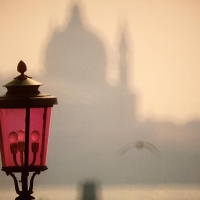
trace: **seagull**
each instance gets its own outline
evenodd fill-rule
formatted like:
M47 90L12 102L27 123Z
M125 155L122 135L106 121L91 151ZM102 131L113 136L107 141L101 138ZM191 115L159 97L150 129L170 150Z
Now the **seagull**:
M121 156L123 155L131 149L134 148L136 148L140 150L140 149L144 149L145 148L150 151L155 155L157 156L161 155L161 152L152 144L148 142L142 141L136 141L138 142L133 142L126 144L123 148L119 150L119 155Z

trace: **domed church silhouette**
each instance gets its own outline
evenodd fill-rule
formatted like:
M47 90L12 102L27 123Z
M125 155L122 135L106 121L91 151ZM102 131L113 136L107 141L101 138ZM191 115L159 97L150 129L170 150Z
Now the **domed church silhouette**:
M75 162L80 168L76 174L87 173L91 176L93 170L95 175L95 169L97 166L93 165L88 168L89 162L95 162L100 154L102 158L109 154L110 144L110 138L119 140L121 133L131 132L132 127L136 120L135 113L135 96L127 88L127 78L126 73L127 68L125 59L127 52L124 33L121 37L121 44L120 55L121 53L120 64L122 77L120 84L114 87L109 85L106 81L107 59L105 48L102 41L93 33L90 30L82 19L82 12L80 3L72 5L71 13L71 17L65 29L61 31L55 30L51 39L47 47L45 64L46 68L46 78L59 85L55 92L59 100L59 109L58 116L54 116L56 123L55 133L57 139L61 137L62 144L65 139L67 149L65 150L66 164L68 155L76 160L81 153L83 160ZM76 150L69 152L70 148ZM74 171L74 166L70 168ZM71 165L70 162L65 165Z
M80 5L74 5L72 9L72 13L71 18L66 28L62 31L55 31L51 40L48 46L46 56L46 60L47 74L50 76L59 77L60 79L64 79L70 82L74 82L82 84L90 84L88 85L97 84L102 84L106 81L104 80L106 67L106 56L102 42L85 26L83 21L81 17Z
M81 2L72 5L71 12L71 17L66 27L62 30L54 30L46 49L45 61L46 73L46 83L52 85L51 92L58 96L59 105L55 110L53 117L50 151L49 166L51 173L50 177L52 182L52 176L56 176L53 182L64 183L76 183L85 178L90 177L99 179L104 183L138 183L150 181L155 182L169 181L174 180L172 176L166 176L164 171L160 170L157 160L151 159L145 153L143 157L148 159L142 159L138 156L133 159L125 156L121 159L122 162L114 160L114 156L117 151L128 142L140 140L149 141L153 143L158 135L161 137L168 132L176 134L177 132L183 134L187 132L196 133L198 129L193 129L186 125L185 128L176 125L172 122L155 122L150 119L142 122L137 119L137 108L136 95L128 89L128 63L126 58L129 53L128 42L126 34L126 30L121 29L121 36L119 39L119 74L120 80L118 85L114 86L110 86L106 80L106 73L108 66L107 57L104 45L102 41L92 30L87 24L84 15ZM167 151L168 147L164 141L160 146ZM175 173L181 175L183 168L179 167ZM194 125L200 127L199 120ZM173 171L172 164L167 169ZM188 166L191 172L192 166ZM187 179L189 174L183 178ZM196 180L195 174L193 179ZM137 169L137 173L133 169Z

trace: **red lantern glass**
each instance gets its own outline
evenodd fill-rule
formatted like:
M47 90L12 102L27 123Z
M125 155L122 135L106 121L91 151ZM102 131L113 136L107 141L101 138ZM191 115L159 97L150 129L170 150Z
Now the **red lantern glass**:
M2 167L20 167L24 166L25 162L25 146L26 136L25 132L26 126L25 122L26 120L26 108L18 109L7 109L3 108L5 109L0 109L1 129L1 147ZM51 107L45 107L41 108L30 108L30 118L29 137L28 162L28 166L45 166L46 164L47 151L49 131L51 111Z

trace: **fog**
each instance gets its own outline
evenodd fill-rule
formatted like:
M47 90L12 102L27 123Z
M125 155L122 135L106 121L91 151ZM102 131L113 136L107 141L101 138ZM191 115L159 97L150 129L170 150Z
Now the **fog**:
M144 40L139 49L135 48L138 36L132 37L127 21L122 19L116 33L117 44L113 54L100 32L91 25L91 20L86 17L85 1L69 2L67 15L62 26L53 26L49 27L50 33L44 43L42 60L44 68L40 68L40 74L33 69L29 70L35 75L34 79L44 83L40 90L57 96L59 104L53 108L48 158L48 170L37 178L37 183L54 184L75 184L84 179L95 179L104 184L163 184L186 183L192 184L199 183L200 178L199 171L200 161L199 157L200 149L199 143L200 121L198 117L199 112L187 112L194 117L179 124L170 117L172 109L183 110L192 110L197 105L192 101L186 104L173 99L183 93L178 91L186 90L185 86L180 88L181 80L178 84L175 79L169 80L176 75L169 73L177 73L177 80L182 71L181 63L177 69L176 65L178 61L171 56L169 64L165 62L171 54L166 54L161 63L161 55L148 50L149 55L138 56L142 47L148 48L148 38ZM150 107L145 109L142 91L146 91L147 96L151 93L150 101L153 108L158 104L162 117L155 117ZM174 40L174 38L167 38L164 45L158 48L176 49L178 44L168 47L168 40ZM158 34L156 47L162 39L162 26L154 30ZM170 70L165 70L161 76L156 70L154 64L159 66L160 73L164 67ZM145 83L142 87L137 87L140 75ZM1 67L1 73L4 81L7 68ZM138 62L143 70L136 75ZM152 0L152 6L149 2L149 10L156 4ZM151 114L142 115L148 108ZM158 92L160 83L163 89ZM173 117L178 115L175 110ZM31 75L28 68L27 75ZM187 95L192 91L187 90ZM170 90L173 94L169 97ZM153 25L149 20L149 26ZM196 71L196 67L190 69ZM197 99L200 97L196 92ZM165 77L165 84L162 78ZM188 87L194 84L189 83ZM156 17L152 13L152 18ZM189 82L193 80L191 76Z
M56 181L64 183L75 183L82 179L91 178L95 178L105 183L115 184L126 183L172 183L199 182L197 175L200 162L198 158L198 153L200 149L198 145L200 125L198 120L182 125L178 125L171 121L154 121L153 119L139 120L138 117L139 110L137 94L128 87L128 78L129 68L128 63L129 43L126 26L120 30L119 44L118 48L119 58L118 66L119 72L119 83L113 86L107 82L106 77L108 62L108 57L103 43L93 31L88 27L82 16L80 5L76 4L71 9L71 17L66 27L62 30L55 30L47 46L45 61L46 70L45 81L47 84L51 84L51 91L58 96L59 102L59 106L55 110L53 117L52 131L50 155L49 161L54 175L61 177ZM132 148L122 155L119 155L119 151L131 142L135 143L138 141L144 141L149 143L156 147L161 152L161 156L156 156L147 148ZM59 169L59 173L55 172Z

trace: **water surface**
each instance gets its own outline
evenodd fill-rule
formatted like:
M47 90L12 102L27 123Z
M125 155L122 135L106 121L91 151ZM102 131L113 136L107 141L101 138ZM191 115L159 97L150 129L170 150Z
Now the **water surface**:
M170 200L174 199L179 200L195 200L200 199L200 186L196 185L170 185L144 186L122 185L104 185L99 192L98 200ZM57 185L55 186L36 186L35 188L34 197L38 200L79 200L81 196L81 189L74 185ZM0 188L0 196L2 200L14 200L16 196L14 191L14 187L10 187L6 188Z

